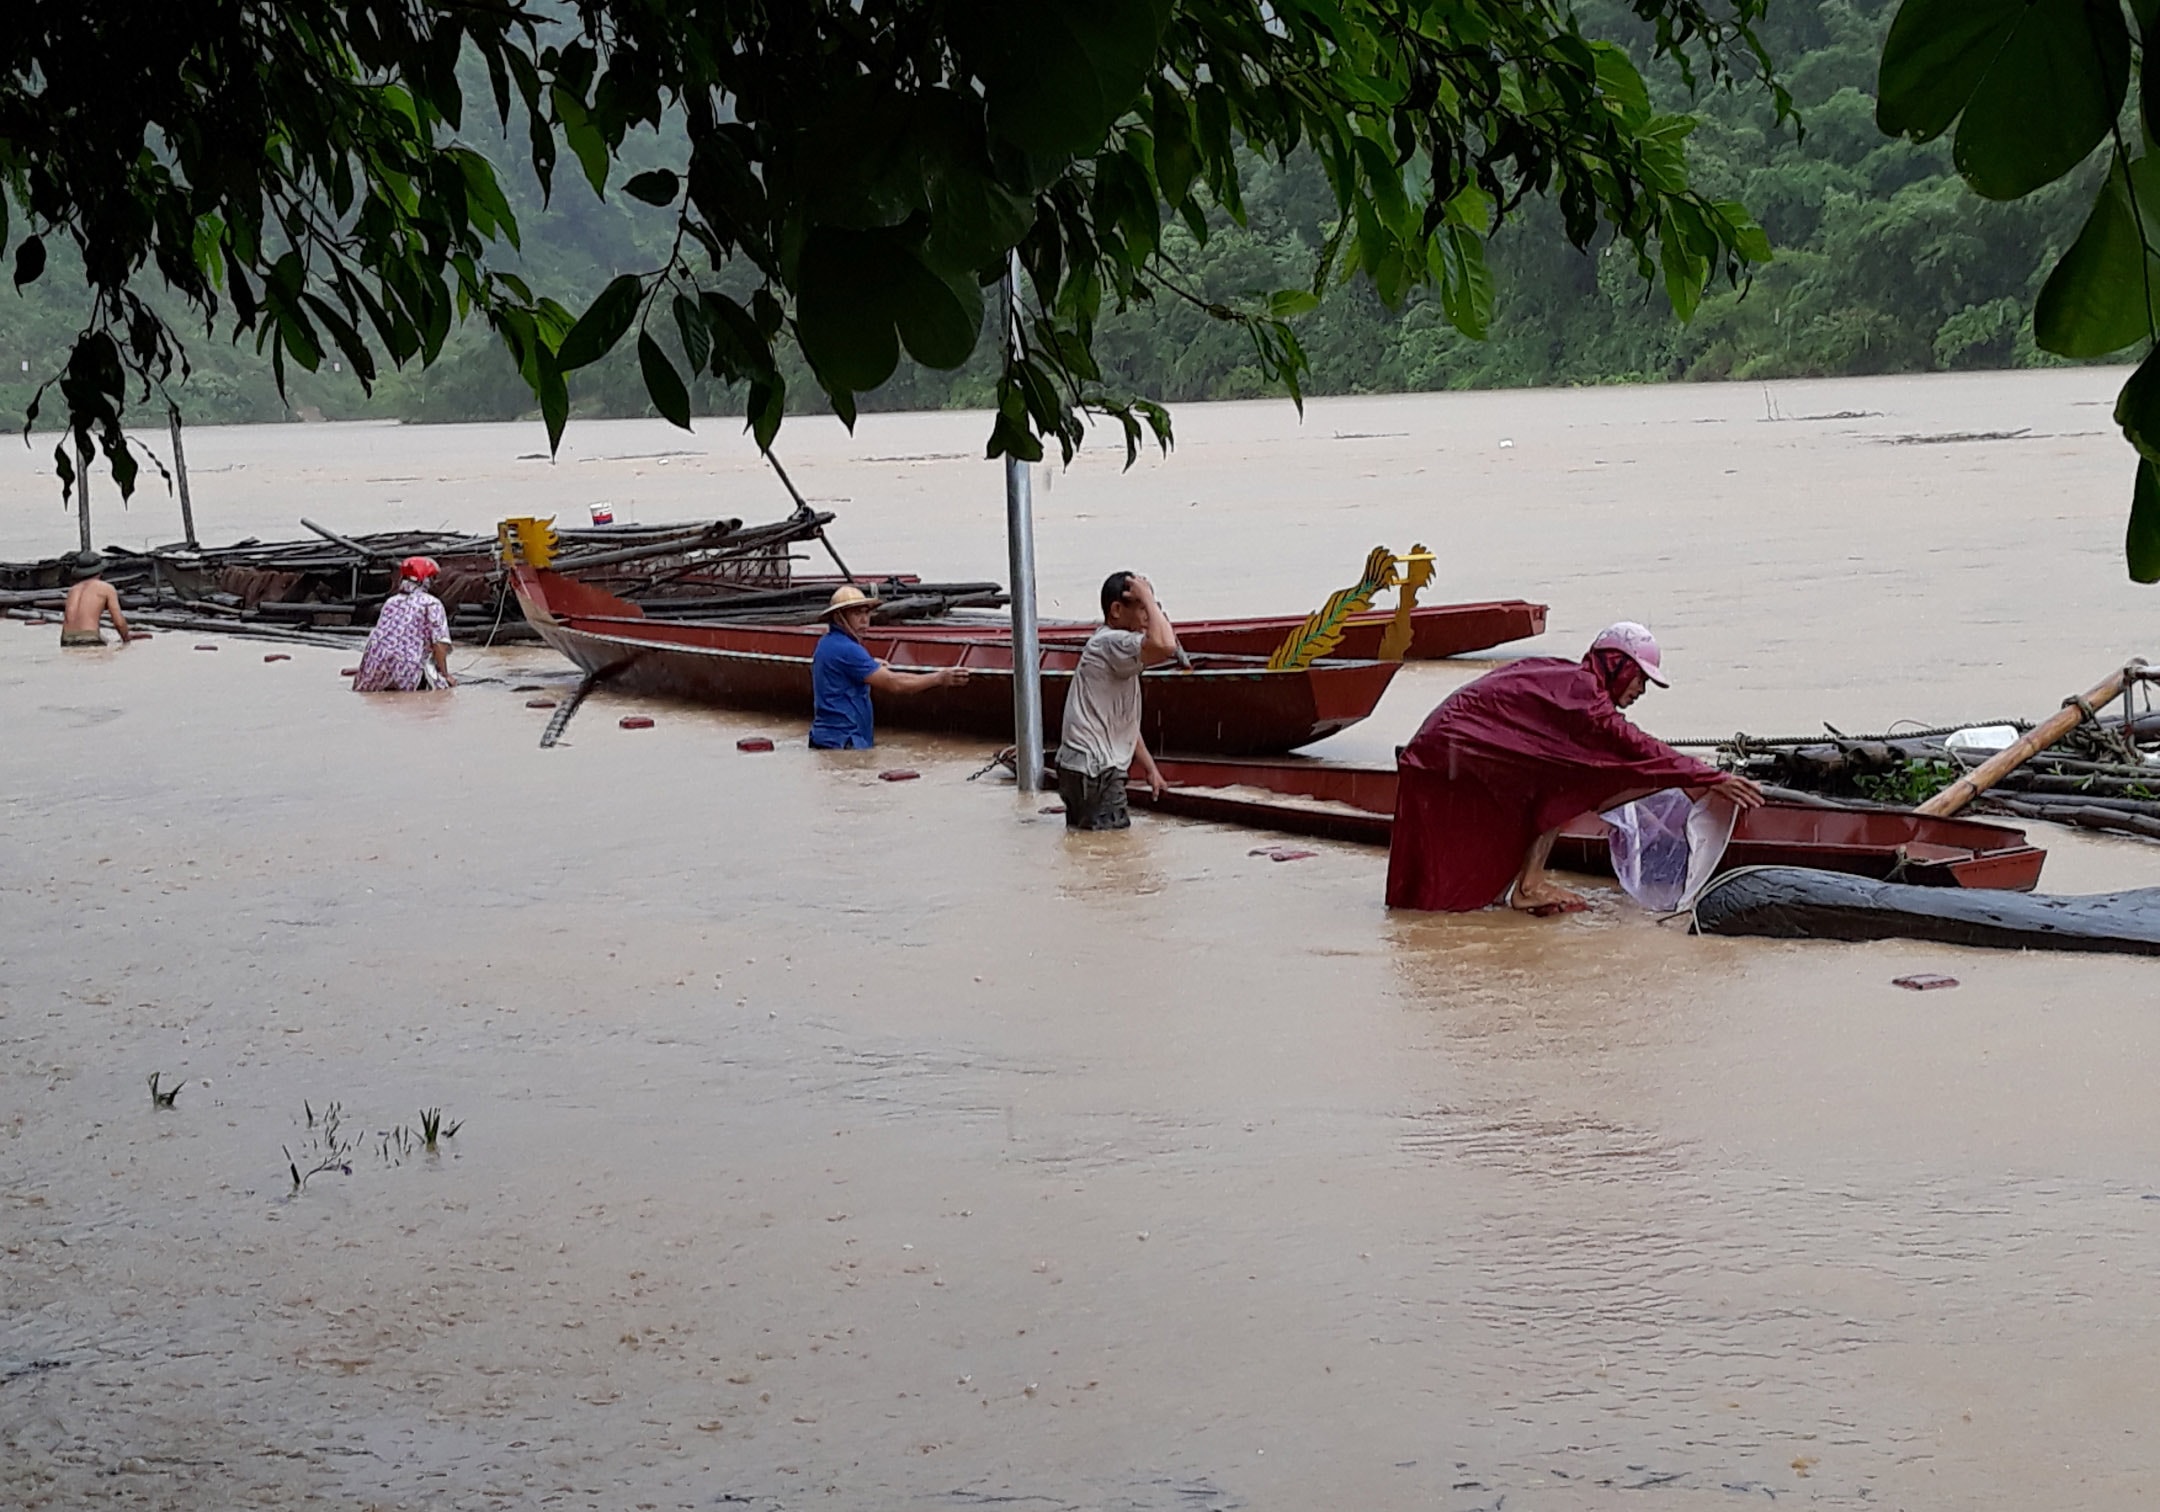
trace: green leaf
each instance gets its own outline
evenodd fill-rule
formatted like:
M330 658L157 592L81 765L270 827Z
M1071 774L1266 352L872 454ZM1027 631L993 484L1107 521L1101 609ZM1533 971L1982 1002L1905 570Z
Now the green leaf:
M1751 263L1766 264L1774 260L1774 253L1766 233L1750 214L1742 203L1737 201L1719 201L1714 207L1725 220L1730 233L1730 244L1740 257Z
M461 149L454 151L466 188L468 213L483 230L490 226L497 228L515 248L521 246L519 226L494 174L493 166L478 153Z
M983 324L983 303L980 289L971 278L943 279L911 255L898 264L899 275L892 284L893 317L909 354L929 368L949 370L962 366L973 352Z
M891 284L899 272L889 233L843 231L820 227L811 231L804 244L797 283L797 330L802 350L827 388L861 392L876 388L889 378L898 364L899 343L894 330Z
M1154 165L1156 182L1164 202L1178 210L1184 206L1192 184L1200 169L1199 156L1193 137L1191 107L1183 96L1165 80L1157 80L1153 86Z
M708 326L704 309L698 301L684 294L677 294L672 303L672 310L685 355L693 374L703 371L711 360L714 339Z
M1285 319L1306 313L1319 306L1320 298L1309 290L1296 289L1275 291L1269 295L1267 301L1267 311L1270 316L1280 319Z
M1613 43L1597 42L1591 44L1599 90L1622 120L1630 124L1639 124L1650 119L1651 103L1647 88L1632 61L1623 49Z
M978 0L956 8L955 40L964 39L967 59L981 81L991 131L1025 152L1058 159L1085 154L1099 147L1113 122L1138 102L1152 69L1170 10L1168 0Z
M1981 78L2028 9L2028 0L1903 0L1884 44L1877 86L1877 123L1884 133L1926 142L1943 133L1966 107Z
M2147 259L2126 185L2134 186L2140 204L2148 208L2148 221L2160 219L2160 160L2150 155L2135 161L2126 175L2119 161L2111 169L2075 242L2047 277L2034 308L2035 339L2043 349L2066 357L2102 357L2150 336L2160 320L2160 264Z
M2132 580L2141 583L2160 582L2160 478L2151 459L2141 458L2138 465L2126 535L2125 551L2128 573Z
M690 400L684 382L662 349L649 333L641 332L638 341L638 356L647 391L661 415L679 428L690 430Z
M546 447L551 457L562 445L562 429L570 419L570 390L562 378L562 370L546 360L540 366L540 419L546 423Z
M776 370L769 379L753 381L749 389L746 411L746 423L762 452L769 450L785 415L785 382Z
M680 182L677 175L669 170L657 169L637 174L626 182L623 187L625 193L646 203L657 206L671 205L679 194Z
M2120 392L2114 418L2132 444L2146 460L2160 460L2160 347L2145 357Z
M1706 270L1699 259L1687 251L1682 237L1669 220L1660 234L1659 257L1665 290L1675 313L1683 323L1691 319L1700 302Z
M635 321L642 296L642 284L635 275L624 274L611 281L565 336L557 353L557 362L561 373L570 372L596 361L612 349Z
M17 246L13 283L19 289L35 281L42 275L46 262L46 252L42 238L32 235Z
M2106 136L2118 117L2126 93L2130 64L2128 36L2119 4L2093 5L2087 0L2033 0L1974 89L1958 128L1953 155L1958 171L1978 194L1996 200L2016 199L2058 178L2080 164Z
M1026 235L1036 216L1033 202L1008 190L970 161L946 158L926 163L933 229L924 250L929 261L944 272L971 273L1001 259Z
M582 101L572 92L558 85L551 91L557 118L562 125L564 137L577 157L596 194L603 194L610 160L607 145L601 133L593 123Z
M1488 332L1494 304L1494 282L1486 261L1483 238L1466 226L1448 225L1434 241L1434 249L1442 255L1438 274L1443 310L1452 325L1473 339L1483 340Z
M768 334L736 301L713 291L702 291L698 300L712 338L711 370L714 376L732 383L746 377L769 378L775 374Z
M1399 236L1408 240L1416 231L1416 217L1402 186L1401 171L1386 148L1370 137L1359 135L1353 141L1360 168L1369 186L1375 208L1383 223Z

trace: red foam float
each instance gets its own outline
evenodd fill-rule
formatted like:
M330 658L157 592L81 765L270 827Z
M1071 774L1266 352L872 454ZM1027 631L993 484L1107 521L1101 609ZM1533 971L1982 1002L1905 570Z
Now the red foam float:
M653 728L655 722L651 717L639 715L622 716L618 725L625 730Z
M558 705L556 700L544 698L528 699L525 706L529 708L540 709L554 708Z
M894 769L885 771L879 773L879 779L888 782L899 782L917 780L921 774L917 771L910 769Z
M736 746L739 751L754 753L770 752L774 750L774 742L769 737L759 736L751 736L738 739Z
M281 653L271 653L264 656L262 660L266 663L282 662L292 660L291 654Z

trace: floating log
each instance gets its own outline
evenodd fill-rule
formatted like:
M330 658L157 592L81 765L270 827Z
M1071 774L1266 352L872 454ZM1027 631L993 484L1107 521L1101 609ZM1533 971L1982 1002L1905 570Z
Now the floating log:
M2079 897L1918 887L1802 868L1758 867L1731 872L1713 881L1695 906L1696 930L1706 934L1853 941L1903 939L1994 948L2160 955L2160 888Z
M2021 817L2041 819L2094 830L2132 834L2147 838L2160 839L2160 817L2096 804L2076 804L2045 806L2008 799L1997 799L1990 805Z

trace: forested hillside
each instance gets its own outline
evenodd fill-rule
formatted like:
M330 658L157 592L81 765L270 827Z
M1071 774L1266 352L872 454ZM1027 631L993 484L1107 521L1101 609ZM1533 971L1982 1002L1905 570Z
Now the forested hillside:
M1745 290L1716 292L1684 326L1623 255L1580 256L1565 244L1551 207L1532 201L1490 248L1497 298L1489 340L1465 339L1418 293L1390 311L1365 280L1333 288L1295 326L1313 364L1312 393L1923 371L2036 364L2028 310L2052 258L2074 236L2098 170L2006 206L1979 200L1952 173L1947 141L1917 148L1877 133L1872 93L1876 62L1895 0L1794 0L1774 9L1763 35L1804 119L1805 137L1780 127L1761 92L1689 94L1679 78L1652 73L1664 107L1705 118L1690 144L1700 187L1713 199L1741 199L1769 231L1778 259ZM192 422L384 415L419 421L516 418L537 408L500 347L478 329L458 332L433 371L387 374L371 399L344 373L294 374L287 408L255 350L197 337L189 347L193 376L171 388ZM666 215L618 194L601 203L570 174L547 207L512 144L480 142L498 164L524 230L528 275L539 289L578 309L614 274L660 264L672 229ZM1178 225L1166 234L1196 296L1235 302L1308 281L1334 205L1317 161L1260 171L1243 226L1220 217L1204 247ZM1111 383L1165 401L1251 397L1266 391L1244 336L1190 304L1162 302L1110 318L1098 350ZM22 294L0 294L0 408L18 416L80 320L79 284L55 253L53 270ZM865 407L921 408L988 403L991 354L956 374L903 368ZM649 414L628 346L571 379L576 414ZM1635 43L1633 18L1618 0L1583 0L1576 10L1585 33ZM693 396L702 413L728 413L734 398L709 382ZM804 404L819 402L804 374L790 389Z

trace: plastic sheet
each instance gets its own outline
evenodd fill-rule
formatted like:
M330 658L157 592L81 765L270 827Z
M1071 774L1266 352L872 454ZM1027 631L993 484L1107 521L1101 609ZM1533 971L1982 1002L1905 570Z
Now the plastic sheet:
M1643 907L1660 913L1688 910L1715 874L1735 828L1737 809L1720 797L1692 798L1685 790L1667 789L1601 814L1610 829L1610 849L1613 871L1625 891Z

